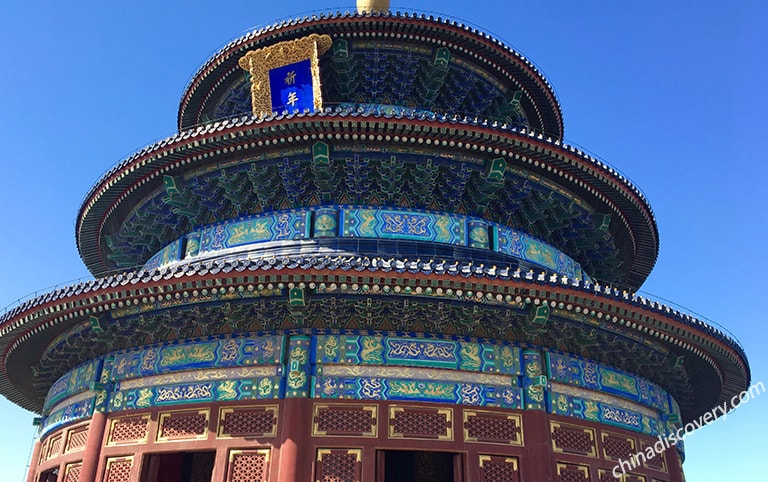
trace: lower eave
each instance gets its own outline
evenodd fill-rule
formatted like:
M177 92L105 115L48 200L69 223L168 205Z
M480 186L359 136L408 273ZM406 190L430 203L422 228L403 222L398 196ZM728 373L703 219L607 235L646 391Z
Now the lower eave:
M638 340L639 344L658 346L706 376L692 379L691 400L677 400L689 409L683 411L684 419L692 419L729 400L750 385L750 370L742 347L733 339L700 320L629 293L555 277L546 277L468 264L442 265L392 259L329 258L292 259L214 261L203 264L174 266L149 272L130 272L60 289L29 301L12 310L0 319L0 392L14 403L33 411L41 411L44 396L33 389L31 366L39 361L48 344L74 325L103 316L118 308L156 302L155 311L186 304L190 292L206 290L220 301L249 292L266 283L336 283L335 293L348 297L372 296L360 290L363 285L390 286L391 296L410 297L415 300L443 299L447 301L491 308L519 308L547 303L568 318L579 319L584 332L599 328ZM701 395L717 386L721 387L715 397ZM679 387L664 386L674 395ZM438 297L435 287L440 287L444 292ZM61 366L60 373L70 368Z

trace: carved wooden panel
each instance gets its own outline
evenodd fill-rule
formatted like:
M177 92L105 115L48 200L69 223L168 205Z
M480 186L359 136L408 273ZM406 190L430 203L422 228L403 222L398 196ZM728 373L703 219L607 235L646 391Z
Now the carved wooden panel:
M315 404L314 410L312 436L354 436L377 437L377 405L351 405Z
M553 451L557 453L567 453L583 455L595 457L597 454L595 436L595 431L592 429L569 425L556 422L550 422Z
M428 408L392 405L389 409L389 438L425 439L446 440L453 440L453 410L448 408Z
M127 443L147 442L150 414L145 415L139 415L117 418L110 420L110 425L107 445L115 445Z
M519 460L515 457L508 457L493 455L479 455L481 474L481 481L486 482L520 482Z
M664 453L659 453L654 450L653 444L649 444L642 442L642 450L644 454L648 454L652 452L655 455L652 457L646 457L644 463L645 467L657 470L666 472L666 466Z
M557 463L557 482L590 482L590 470L589 466L565 463Z
M131 471L133 464L133 456L126 457L107 458L106 467L104 475L103 482L130 482L131 475Z
M611 460L629 460L631 456L637 452L635 442L633 438L607 432L602 432L601 435L602 439L603 453L604 458Z
M494 443L523 446L522 425L522 417L519 415L484 411L464 410L464 439L468 442L475 442Z
M64 475L63 482L79 482L80 473L82 468L82 462L76 462L78 463L67 464L64 471Z
M315 468L315 482L360 482L361 478L362 458L362 449L318 449L317 454Z
M207 437L208 430L209 414L208 410L198 410L194 411L178 411L161 413L159 417L159 425L157 437L157 441L163 441L189 439L202 439Z
M86 444L88 435L89 425L83 425L85 426L76 427L68 431L67 436L67 441L65 447L65 452L67 453L79 450L83 450Z
M273 437L276 435L278 420L278 405L270 405L268 406L253 406L230 408L222 408L219 413L219 420L218 437Z
M229 454L229 459L226 482L259 482L269 480L270 449L259 449L257 450L232 450Z

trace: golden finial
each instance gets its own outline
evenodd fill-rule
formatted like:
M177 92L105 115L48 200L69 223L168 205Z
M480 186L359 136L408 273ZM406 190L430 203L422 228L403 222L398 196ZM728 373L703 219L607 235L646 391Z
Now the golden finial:
M357 0L357 9L358 13L372 12L376 11L383 12L389 12L390 2L389 0Z

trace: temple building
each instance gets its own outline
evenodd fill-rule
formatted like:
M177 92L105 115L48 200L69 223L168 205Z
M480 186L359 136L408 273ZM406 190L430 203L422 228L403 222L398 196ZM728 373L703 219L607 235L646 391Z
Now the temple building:
M477 482L641 482L683 482L684 446L658 442L750 386L750 369L743 348L731 337L695 317L636 294L657 261L659 234L651 207L637 186L611 167L564 142L562 109L549 82L526 58L492 36L451 18L389 11L387 1L361 3L357 12L327 13L285 21L248 33L224 46L195 73L179 101L178 133L144 148L105 173L86 196L76 220L77 247L94 280L54 290L20 304L0 318L0 394L41 417L27 482Z

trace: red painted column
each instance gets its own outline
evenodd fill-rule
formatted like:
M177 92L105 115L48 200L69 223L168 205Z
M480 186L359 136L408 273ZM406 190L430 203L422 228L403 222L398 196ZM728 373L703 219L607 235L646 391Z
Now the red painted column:
M229 455L228 446L221 446L217 448L214 465L211 478L211 482L226 482L229 468ZM267 473L267 479L269 476Z
M307 399L295 398L284 399L281 421L282 426L280 440L277 482L311 482L315 458L308 447L310 434L308 428L310 424L307 415Z
M376 456L375 465L375 477L373 480L377 482L381 482L385 480L385 454L383 450L375 452ZM365 464L365 458L364 461Z
M99 411L94 411L91 420L85 447L80 475L79 482L95 482L98 467L101 457L100 458L102 444L107 420L107 415Z
M553 464L549 422L546 412L536 410L524 411L523 419L525 456L521 458L521 480L529 481L548 481L555 480L555 476Z
M666 450L666 459L668 467L667 467L670 478L670 482L685 482L684 478L683 473L682 463L678 452L676 447L671 447Z
M287 342L288 354L286 366L287 372L285 396L281 418L280 443L277 482L311 482L315 457L309 445L310 435L308 428L311 424L310 416L308 412L311 405L311 399L309 399L311 374L310 369L311 337L304 335L292 335ZM291 293L293 306L303 306L303 292L297 289L292 289Z
M39 439L34 443L32 455L29 466L26 482L35 482L36 472L40 456L42 444Z

